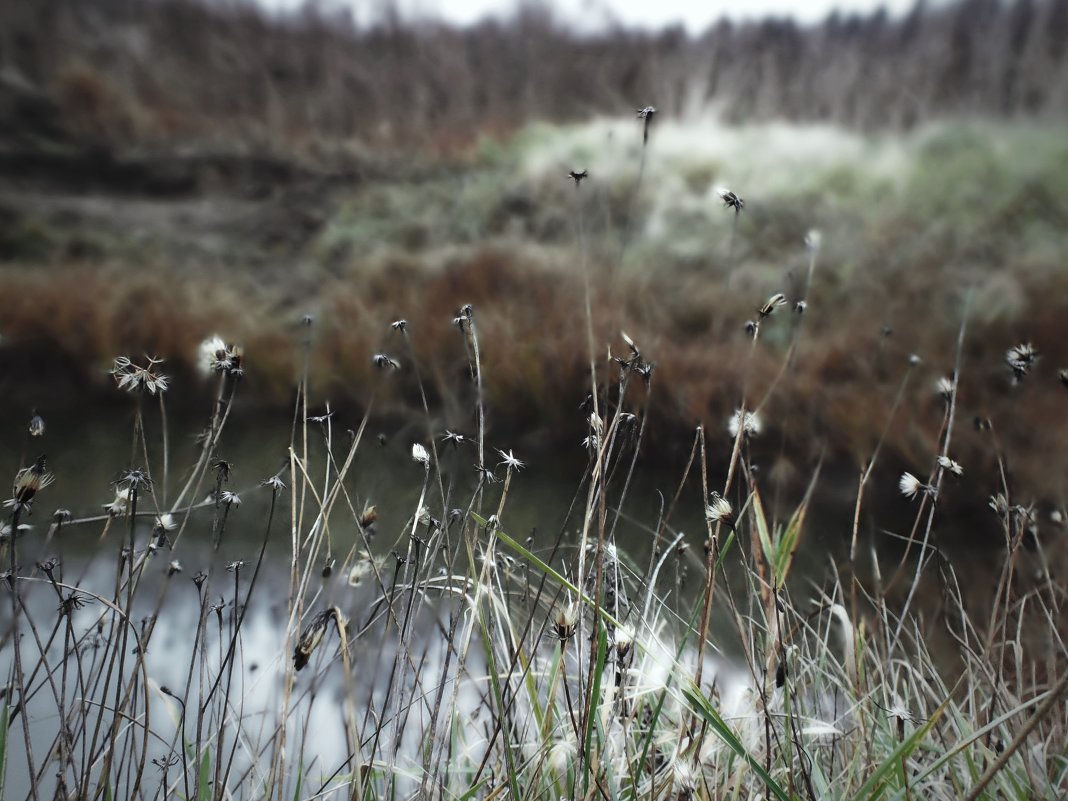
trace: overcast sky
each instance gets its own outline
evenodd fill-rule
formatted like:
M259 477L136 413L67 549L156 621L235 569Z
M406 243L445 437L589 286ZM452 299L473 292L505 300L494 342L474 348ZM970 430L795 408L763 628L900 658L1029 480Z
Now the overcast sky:
M682 22L691 32L699 32L724 15L736 19L761 17L771 15L790 15L801 21L816 21L822 19L834 8L852 12L870 12L881 6L894 14L906 12L914 4L913 0L778 0L637 0L554 0L549 4L557 9L560 19L585 27L598 28L610 20L630 26L661 27ZM399 5L404 15L429 16L463 24L477 21L489 15L503 16L516 7L516 0L316 0L317 4L327 7L347 6L352 8L357 19L364 22L373 9L387 3ZM306 0L260 0L265 6L285 10L301 7Z

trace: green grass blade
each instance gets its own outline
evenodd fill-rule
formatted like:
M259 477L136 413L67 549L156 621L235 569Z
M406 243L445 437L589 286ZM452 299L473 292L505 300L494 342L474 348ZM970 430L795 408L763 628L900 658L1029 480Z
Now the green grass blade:
M780 801L792 801L790 796L767 772L759 762L750 755L738 738L710 704L705 696L696 686L690 685L681 689L691 709L703 719L723 742L737 755L746 762L759 777L771 794Z

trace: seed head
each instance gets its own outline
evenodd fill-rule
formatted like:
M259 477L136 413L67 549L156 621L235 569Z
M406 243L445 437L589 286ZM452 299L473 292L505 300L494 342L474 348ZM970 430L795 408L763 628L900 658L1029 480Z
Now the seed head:
M747 438L758 436L762 430L762 421L757 411L745 412L738 408L728 421L728 431L732 437L737 437L741 430Z
M400 363L394 359L385 354L380 353L374 355L372 358L373 363L379 370L395 370L400 368Z
M650 105L638 110L637 117L643 121L643 144L647 144L649 138L650 128L654 118L657 112L656 108Z
M119 389L130 392L147 392L152 395L165 392L168 388L169 379L166 375L156 372L156 368L164 360L147 356L147 364L143 366L136 365L126 356L115 357L111 374L114 378Z
M219 335L213 335L201 343L198 350L198 367L201 373L206 376L216 373L224 373L238 376L243 375L242 361L243 355L243 347L234 344L228 345Z
M936 488L930 485L923 483L919 478L908 472L904 472L900 478L898 484L900 492L906 497L913 500L918 494L924 493L933 497L936 496Z
M758 313L761 319L767 318L778 308L786 304L787 300L784 294L780 293L775 293L758 309Z
M361 513L359 520L360 527L366 529L375 523L378 518L378 514L376 506L372 504L366 505Z
M271 488L274 493L278 493L286 489L286 486L280 475L276 475L268 478L261 481L261 486L266 486Z
M480 478L480 480L487 484L499 483L501 479L497 478L492 468L489 468L483 465L476 464L475 468Z
M37 437L43 436L45 429L45 424L43 418L35 412L32 416L28 426L28 432L30 436Z
M173 515L169 513L165 513L156 517L154 527L155 532L164 532L173 530L177 528L177 523L174 519Z
M1011 348L1006 352L1005 360L1012 371L1016 382L1022 381L1034 364L1039 355L1030 343L1022 343Z
M963 475L963 468L959 463L948 457L939 455L937 459L938 465L943 469L959 477Z
M16 474L13 484L13 497L4 502L4 507L21 511L30 511L34 499L38 492L54 483L54 476L47 471L47 463L46 456L42 455L29 467L19 470Z
M463 444L469 440L464 434L446 429L442 437L443 441L447 442L456 447Z
M391 323L392 330L402 332L402 333L406 331L409 322L405 319L400 319Z
M576 187L578 187L584 179L588 177L588 169L583 169L581 170L572 170L568 173L568 177L574 181Z
M712 492L710 498L710 502L706 507L706 518L709 522L714 523L721 522L729 527L734 528L733 510L731 504L717 492Z
M956 383L954 379L948 376L941 376L935 383L935 390L947 403L952 400L956 389Z
M303 632L294 650L294 666L297 671L302 670L307 664L312 654L322 642L325 632L328 618L324 619L321 614L315 618Z
M744 200L732 191L724 187L718 187L714 190L724 203L726 208L733 208L736 214L740 214L745 205Z
M574 636L577 627L579 611L579 607L577 602L568 602L557 607L554 619L554 625L557 636L560 640L565 642Z
M806 235L804 239L804 243L807 250L811 252L819 252L822 242L822 235L820 231L816 229L811 229Z
M502 458L502 461L497 464L504 465L508 471L514 470L518 471L522 470L526 465L524 462L515 457L512 451L510 449L508 452L498 449L498 452Z
M222 491L218 497L219 504L229 507L235 508L240 506L242 501L239 494L229 491Z
M115 499L109 504L105 504L103 507L110 517L117 517L126 513L127 508L130 498L130 492L129 488L120 488L116 489Z
M430 462L430 457L425 447L419 443L413 443L411 450L411 454L413 461L423 464L425 467L429 468Z

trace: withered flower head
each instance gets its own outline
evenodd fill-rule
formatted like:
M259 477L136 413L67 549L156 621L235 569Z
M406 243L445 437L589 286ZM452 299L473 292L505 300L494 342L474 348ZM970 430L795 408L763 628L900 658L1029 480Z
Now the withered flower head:
M34 411L28 426L28 432L30 436L37 437L43 436L45 429L45 424L43 418Z
M399 319L391 323L391 327L394 331L405 332L409 322L405 319Z
M554 618L554 626L556 635L560 640L565 642L574 636L577 627L579 611L579 606L577 602L568 602L557 607Z
M949 457L940 455L937 459L937 462L941 468L959 477L963 475L963 468L959 463Z
M243 357L243 349L240 345L232 344L228 345L219 335L213 335L201 343L198 349L198 358L197 363L199 371L206 376L215 373L224 373L236 376L243 375L242 361Z
M152 395L165 392L168 388L169 379L166 375L156 372L157 365L164 363L162 359L147 357L147 364L143 366L135 364L126 356L115 357L111 374L114 378L119 389L130 392L147 392Z
M411 454L413 461L421 464L428 468L430 464L430 457L426 448L421 443L413 443L411 450Z
M219 503L227 507L236 508L240 506L242 501L239 494L231 491L223 491L219 494L218 499Z
M1015 381L1019 382L1026 376L1038 357L1038 353L1030 343L1022 343L1011 348L1006 352L1005 361L1011 369L1013 373Z
M581 170L573 170L569 171L568 176L570 178L574 181L576 187L580 185L582 180L588 177L588 169L583 169Z
M726 208L733 208L737 215L743 210L745 204L743 199L732 191L724 187L717 187L715 190L716 193L724 203Z
M72 592L62 600L58 611L60 615L69 617L76 611L82 608L92 601L88 598L75 592Z
M710 502L706 507L706 519L710 522L714 523L721 522L731 528L734 526L733 511L731 504L717 492L713 491L710 496Z
M29 467L19 470L16 474L13 485L13 497L3 503L5 507L22 511L29 511L33 501L38 492L54 483L54 476L47 471L47 461L46 456L42 455Z
M400 362L384 354L380 353L374 355L372 358L374 365L381 370L395 370L400 368Z
M334 620L336 627L342 625L339 610L335 607L331 607L315 616L305 628L301 634L299 640L294 649L294 666L297 671L302 670L308 663L312 654L321 644L325 635L326 629L331 620Z
M372 504L369 504L364 507L359 519L359 525L363 528L367 528L375 523L378 518L378 514L376 506Z
M521 470L527 465L522 461L513 455L515 454L510 450L506 452L502 450L498 449L498 452L502 458L502 461L498 465L504 465L508 471L514 470L517 471Z
M935 390L947 403L951 400L956 390L956 381L952 378L948 376L941 376L935 383Z
M775 293L758 309L758 313L761 318L766 318L772 314L777 308L787 304L787 299L783 293Z
M728 421L728 432L733 437L737 437L740 431L747 437L753 437L757 436L761 433L763 423L761 418L756 411L747 411L743 413L742 409L737 409Z
M467 437L462 433L446 430L442 437L443 440L455 446L458 446L468 441Z
M286 486L280 475L276 475L268 478L261 481L261 486L266 486L271 488L273 492L277 493L285 490Z
M937 488L932 485L923 483L921 480L909 472L904 472L899 479L898 485L900 493L911 500L921 494L925 494L933 498L937 498Z

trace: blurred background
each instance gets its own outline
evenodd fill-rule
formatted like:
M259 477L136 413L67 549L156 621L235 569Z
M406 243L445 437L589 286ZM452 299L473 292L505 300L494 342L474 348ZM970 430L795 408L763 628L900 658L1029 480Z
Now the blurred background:
M173 381L166 400L180 444L210 415L213 386L197 376L197 344L214 333L245 346L245 371L234 423L248 479L269 475L284 452L305 352L314 414L334 410L338 429L355 428L374 397L372 428L402 462L423 418L415 367L419 366L438 428L472 429L464 342L450 322L464 303L474 304L483 341L490 438L556 478L582 474L589 373L583 277L589 275L596 358L625 349L618 332L625 329L656 367L652 390L630 400L648 426L641 455L646 471L684 464L698 423L721 436L746 380L761 403L763 430L753 457L784 496L797 496L822 458L822 502L849 527L858 473L888 429L870 526L907 527L914 513L895 492L902 470L927 475L937 450L943 408L934 383L953 371L964 321L956 452L969 480L946 491L947 528L970 543L1000 530L986 500L1001 487L1000 458L1021 501L1051 513L1064 503L1068 285L1068 4L1062 0L975 0L903 3L591 3L543 4L146 0L8 0L0 6L0 393L5 464L31 456L24 423L36 410L49 425L45 446L68 493L87 508L107 500L107 480L129 462L127 440L105 433L126 426L131 407L107 373L116 355L160 357ZM745 322L776 291L790 303L764 330L750 367ZM1023 381L1005 364L1006 349L1027 342L1041 355ZM371 364L379 351L397 358L402 368L386 379ZM728 187L746 201L742 211L725 208L716 187ZM389 323L407 318L410 350ZM715 466L727 463L727 444L709 456Z

